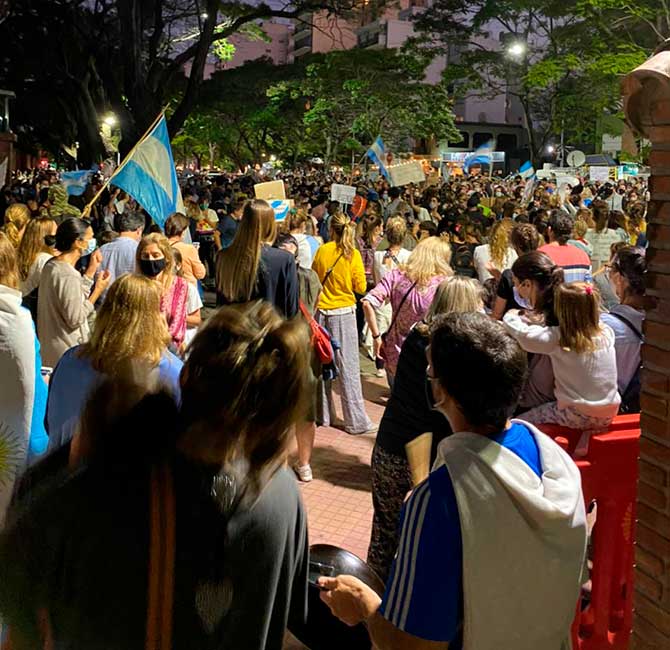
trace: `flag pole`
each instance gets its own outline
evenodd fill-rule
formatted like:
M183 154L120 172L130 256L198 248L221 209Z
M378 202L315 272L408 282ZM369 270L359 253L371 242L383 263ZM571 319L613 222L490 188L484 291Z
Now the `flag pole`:
M132 148L110 177L105 182L100 189L82 211L82 218L86 218L90 213L92 207L112 181L115 176L127 163L142 142L155 127L163 116L167 106L160 111L160 112L145 132Z

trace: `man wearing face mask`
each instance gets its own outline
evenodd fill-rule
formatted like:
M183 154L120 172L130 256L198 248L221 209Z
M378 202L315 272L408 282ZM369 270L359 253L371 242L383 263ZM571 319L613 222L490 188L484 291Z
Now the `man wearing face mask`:
M322 598L339 618L349 624L366 621L374 646L382 650L400 647L404 649L531 650L560 650L569 645L570 629L579 592L586 541L585 511L579 472L571 458L554 442L530 424L511 419L526 375L526 355L499 324L482 314L471 312L442 316L431 327L428 376L437 409L446 417L456 433L439 444L437 461L428 479L416 488L405 504L399 548L383 599L354 577L321 578Z

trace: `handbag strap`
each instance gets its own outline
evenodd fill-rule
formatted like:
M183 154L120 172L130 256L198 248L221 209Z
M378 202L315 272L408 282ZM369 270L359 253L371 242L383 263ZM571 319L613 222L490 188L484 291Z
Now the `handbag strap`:
M325 285L327 281L334 269L337 264L340 260L344 254L342 251L338 257L333 265L327 270L321 285L325 287Z
M409 295L417 285L417 281L415 281L404 295L396 310L395 311L388 329L387 328L387 333L391 331L393 328L399 315L404 304Z
M146 637L145 650L171 650L172 642L175 554L175 526L176 508L172 472L167 463L163 463L151 469L150 502L150 539Z
M644 337L642 333L634 326L630 320L623 316L619 314L614 312L610 312L610 316L614 317L625 324L630 330L632 330L637 337L640 341L644 341Z
M312 314L311 314L306 306L302 300L299 300L299 308L307 322L307 323L311 325L312 321L314 321L315 320Z

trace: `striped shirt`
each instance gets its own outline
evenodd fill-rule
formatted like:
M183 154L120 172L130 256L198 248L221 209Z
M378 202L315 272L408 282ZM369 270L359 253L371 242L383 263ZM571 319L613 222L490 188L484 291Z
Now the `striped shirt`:
M563 245L547 244L537 249L550 257L555 264L563 269L564 273L564 280L566 283L577 282L591 282L592 278L591 267L591 261L588 255L585 251L570 244Z
M438 642L448 642L450 650L460 650L462 646L463 596L462 586L463 560L461 525L455 493L447 468L443 465L429 475L428 479L417 487L406 502L401 517L401 534L397 554L393 564L380 610L381 615L398 629L421 639ZM538 476L542 473L538 447L532 434L523 424L514 423L511 427L491 439L513 452L528 464Z

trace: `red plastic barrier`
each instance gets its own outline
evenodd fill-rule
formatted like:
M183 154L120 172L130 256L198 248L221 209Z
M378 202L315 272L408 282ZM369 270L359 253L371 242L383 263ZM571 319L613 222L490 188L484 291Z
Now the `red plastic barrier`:
M592 536L592 554L593 568L591 572L592 587L590 604L583 610L579 609L572 628L573 647L580 650L627 650L632 626L633 592L634 535L640 430L639 415L626 415L615 418L608 432L591 437L587 456L575 461L581 472L583 493L587 506L594 499L597 503L597 520ZM573 451L581 433L552 425L539 425L540 429L557 440L560 445Z

